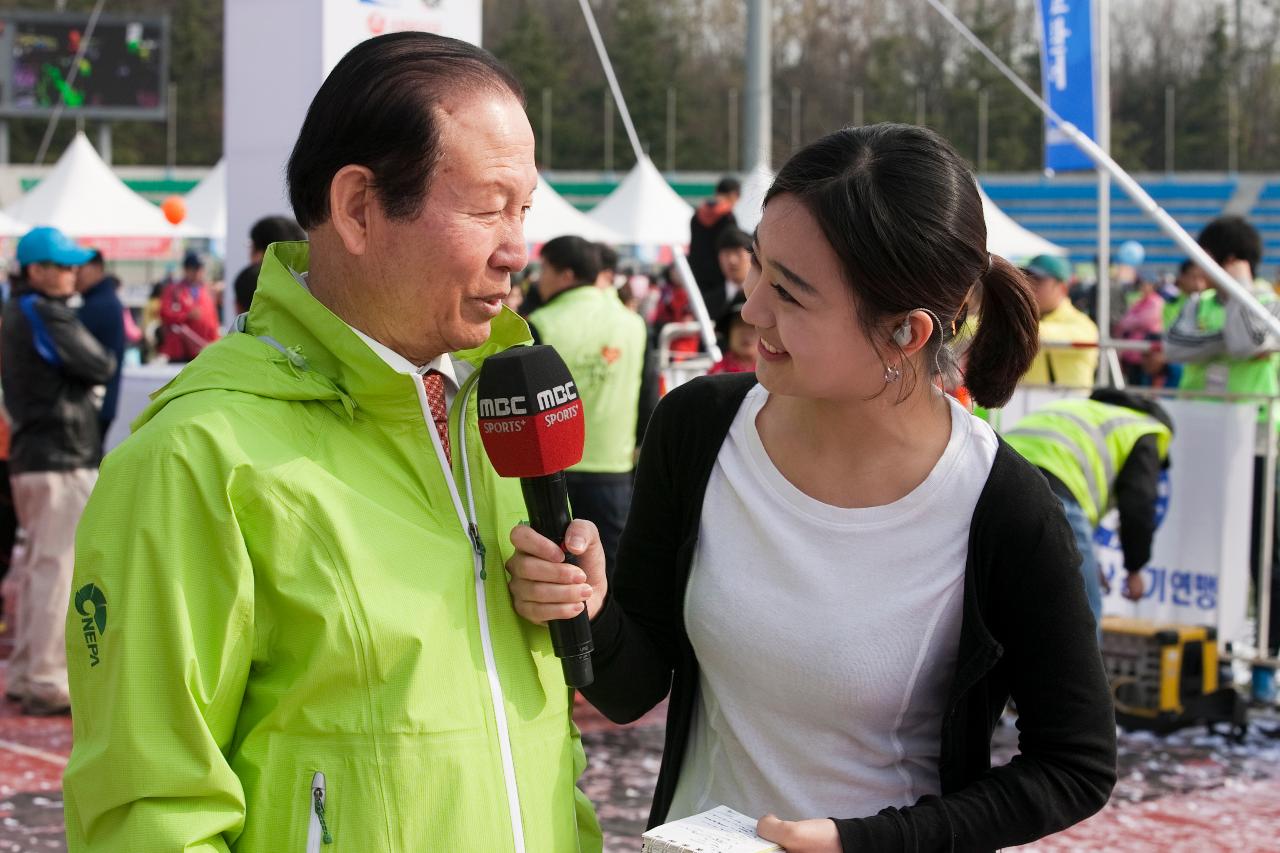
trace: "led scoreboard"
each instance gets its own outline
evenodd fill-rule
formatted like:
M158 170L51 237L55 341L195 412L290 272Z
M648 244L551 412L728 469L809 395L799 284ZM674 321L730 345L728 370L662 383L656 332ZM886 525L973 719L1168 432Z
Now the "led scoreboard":
M62 103L65 114L100 119L163 119L166 115L165 95L168 81L168 18L159 16L101 15L86 45L88 19L86 15L0 12L0 113L0 117L46 117Z

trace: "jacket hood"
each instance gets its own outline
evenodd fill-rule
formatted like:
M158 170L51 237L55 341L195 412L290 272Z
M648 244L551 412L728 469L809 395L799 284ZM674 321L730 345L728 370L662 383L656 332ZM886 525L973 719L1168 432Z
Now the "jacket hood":
M394 370L345 323L314 298L294 275L308 270L308 246L307 242L273 243L263 261L258 287L250 312L237 318L233 332L202 351L182 372L152 396L152 402L132 425L135 431L175 398L205 390L231 390L282 401L314 401L324 403L350 417L360 408L392 417L421 418L419 403L406 376ZM491 324L490 338L477 348L451 354L478 367L485 357L513 346L532 342L526 322L506 308Z

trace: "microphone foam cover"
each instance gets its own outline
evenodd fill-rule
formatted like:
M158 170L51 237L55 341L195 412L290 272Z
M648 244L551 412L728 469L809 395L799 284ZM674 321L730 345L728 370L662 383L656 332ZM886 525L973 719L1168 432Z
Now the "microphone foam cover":
M501 476L527 478L549 475L578 464L583 455L585 432L583 407L574 381L567 366L553 347L539 345L513 348L488 358L483 363L478 381L479 428L485 450L494 468Z

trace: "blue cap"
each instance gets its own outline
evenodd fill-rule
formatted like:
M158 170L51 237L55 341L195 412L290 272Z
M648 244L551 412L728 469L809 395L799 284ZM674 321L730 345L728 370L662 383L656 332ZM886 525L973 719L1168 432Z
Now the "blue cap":
M182 264L184 269L194 269L203 267L204 263L198 252L190 250L185 253Z
M51 263L70 266L79 266L88 262L93 255L93 251L80 246L56 227L41 226L33 229L20 239L17 248L17 258L20 266L36 263Z

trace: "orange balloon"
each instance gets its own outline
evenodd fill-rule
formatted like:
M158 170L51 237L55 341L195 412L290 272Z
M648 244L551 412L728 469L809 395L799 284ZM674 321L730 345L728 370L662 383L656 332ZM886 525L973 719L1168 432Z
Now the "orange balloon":
M176 225L180 223L185 219L186 213L186 209L185 202L181 196L173 195L164 199L160 207L167 220L172 224Z

